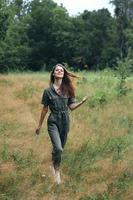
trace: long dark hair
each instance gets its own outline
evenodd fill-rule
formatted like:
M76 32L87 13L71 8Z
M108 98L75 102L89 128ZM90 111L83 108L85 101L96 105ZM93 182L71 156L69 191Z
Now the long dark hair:
M53 85L54 81L54 77L53 74L57 66L59 66L63 68L64 70L64 76L62 80L62 83L60 87L62 94L64 94L70 97L75 97L75 91L73 83L71 79L72 78L79 78L79 77L72 73L67 70L64 65L60 64L56 64L53 68L50 75L50 86Z

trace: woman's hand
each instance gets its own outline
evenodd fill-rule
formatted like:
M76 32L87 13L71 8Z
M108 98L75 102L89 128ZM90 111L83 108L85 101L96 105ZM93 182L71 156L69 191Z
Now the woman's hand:
M39 135L40 133L40 132L42 125L44 119L46 114L48 111L48 107L47 106L43 106L41 113L40 119L39 122L38 127L35 132L36 135Z
M37 128L35 132L36 135L39 135L40 133L40 128Z
M82 103L86 102L90 97L89 95L87 96L86 96L82 99Z
M86 101L89 100L87 99L91 97L90 96L86 96L82 99L83 100L77 103L73 103L69 105L70 110L72 111L79 107L80 106Z

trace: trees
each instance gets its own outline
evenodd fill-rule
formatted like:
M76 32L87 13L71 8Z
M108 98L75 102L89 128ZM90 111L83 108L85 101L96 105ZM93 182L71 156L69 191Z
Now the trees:
M131 0L111 0L110 3L114 4L115 8L116 25L117 29L118 37L118 44L120 51L120 55L118 55L122 58L127 56L129 47L130 45L128 41L128 38L126 34L127 30L131 28L131 26L133 19L133 1Z
M44 68L48 71L56 62L66 63L76 70L88 69L91 70L103 69L106 67L113 67L117 61L117 57L122 58L126 57L129 47L133 53L133 38L132 34L133 22L133 4L131 0L117 0L111 1L115 6L115 17L112 17L107 9L103 9L90 12L86 10L74 17L70 17L67 11L63 6L59 6L52 0L33 0L29 1L25 0L0 0L0 72L18 69L28 69L36 71Z
M8 21L9 18L9 14L6 8L6 4L5 4L4 0L0 0L0 40L3 40L5 37L8 26L8 25L9 19Z
M50 56L52 59L53 53L53 45L52 34L51 34L53 30L52 31L53 21L53 11L56 6L56 5L53 1L49 0L45 0L40 1L36 0L34 0L31 2L30 9L30 16L28 30L29 45L31 49L30 60L30 64L29 62L30 69L36 70L40 70L45 64L48 65L49 58Z
M116 31L115 27L114 20L107 9L102 9L100 10L91 12L87 11L84 11L81 15L74 19L73 20L74 29L73 40L75 43L75 50L74 54L73 61L74 64L79 66L80 69L90 69L94 70L98 69L102 69L106 67L109 63L111 67L112 66L114 62L114 57L118 56L117 55L116 36Z
M6 72L10 70L22 69L27 66L27 60L26 60L28 56L29 50L27 43L27 36L26 34L27 24L26 20L28 12L24 12L25 1L14 0L12 1L4 1L3 7L2 7L1 11L7 16L5 22L3 20L0 27L2 28L4 35L3 33L3 37L0 38L0 71L2 72Z
M0 72L4 72L7 71L7 67L4 63L5 59L5 48L6 44L4 42L6 36L7 28L8 30L9 20L9 14L8 7L7 7L5 2L4 0L0 0Z

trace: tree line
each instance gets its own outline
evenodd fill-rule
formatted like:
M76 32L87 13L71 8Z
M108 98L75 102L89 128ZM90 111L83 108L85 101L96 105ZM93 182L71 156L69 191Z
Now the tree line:
M65 7L57 5L53 0L0 0L0 73L16 70L31 70L35 71L44 70L50 70L53 65L57 63L64 63L76 70L97 70L107 68L114 68L118 60L127 57L130 48L130 54L132 57L133 51L133 0L114 0L110 1L114 6L114 15L113 17L107 9L102 9L91 11L86 10L82 13L80 13L76 16L69 16L69 15Z

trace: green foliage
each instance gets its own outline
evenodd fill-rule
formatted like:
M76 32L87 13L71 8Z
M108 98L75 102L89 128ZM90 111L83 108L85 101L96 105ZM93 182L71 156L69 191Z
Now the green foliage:
M5 51L6 43L4 41L6 37L7 29L8 31L9 21L10 15L8 11L8 6L7 6L5 1L4 0L0 0L0 74L1 72L4 73L8 71L8 67L5 62Z
M6 122L0 122L0 134L4 134L4 132L8 130L9 126L10 125Z
M133 118L129 116L123 116L115 115L113 116L112 116L111 120L114 125L116 125L121 128L122 126L122 128L126 128L127 129L129 134L133 133Z
M14 118L16 114L16 104L12 104L1 110L7 120L1 120L0 125L1 146L0 147L0 200L35 199L62 199L103 200L125 200L130 199L133 184L132 167L132 151L133 137L132 133L133 128L132 107L133 94L129 93L119 102L116 98L114 91L114 89L118 80L114 75L112 71L104 70L104 72L78 73L84 79L80 79L77 92L80 98L88 91L93 92L96 94L100 91L105 92L107 103L105 107L99 107L103 104L101 103L96 104L95 108L87 110L89 101L81 108L72 114L72 126L70 139L62 155L61 175L63 182L60 186L55 185L53 181L53 177L49 168L50 157L49 152L50 144L44 145L47 146L47 152L43 153L43 143L48 140L47 135L42 142L43 134L40 138L38 142L33 140L31 127L30 125L29 130L25 131L26 126L20 118L19 124L15 125ZM38 94L33 89L39 80L40 84L37 87L39 91L44 83L48 83L49 75L46 73L35 73L33 74L13 74L6 76L2 76L0 83L2 91L8 90L12 93L11 97L16 98L16 95L24 93L21 97L22 100L30 100L34 105L29 104L29 101L25 102L25 107L30 106L29 112L36 113L36 98ZM132 87L133 83L133 78L131 77L126 80L128 85ZM14 82L23 82L16 89ZM11 111L13 118L4 114ZM13 94L12 91L18 91L18 93ZM110 102L109 95L113 96ZM24 106L23 101L18 102ZM29 142L32 149L29 149ZM45 159L43 154L47 154ZM42 178L42 173L46 175ZM18 125L21 129L17 129Z
M84 31L83 29L83 34L81 38L81 42L79 43L82 54L83 58L82 59L88 67L88 69L103 69L108 65L112 65L113 61L114 63L114 59L113 57L117 56L117 47L115 42L116 40L116 31L114 26L114 22L110 15L110 14L107 9L102 9L100 10L91 12L85 11L84 12L81 16L82 16L85 27L83 25Z
M102 154L103 149L102 147L97 145L90 141L86 142L77 150L77 151L69 153L69 152L64 155L64 163L66 167L67 165L69 175L74 178L80 183L80 181L83 181L81 174L86 171L88 171L97 158ZM71 167L72 166L74 167Z
M24 86L20 92L19 90L16 94L17 97L24 100L27 100L33 97L33 96L36 92L38 90L34 87L29 83L29 84Z
M129 51L129 53L127 57L121 60L118 60L117 63L117 67L116 67L118 74L117 74L119 81L117 85L117 89L116 87L118 97L120 97L124 95L126 95L129 90L126 86L126 79L129 75L130 77L131 71L133 68L133 59L131 58L130 57L130 52L132 51Z
M105 153L112 153L112 161L116 161L120 159L122 159L122 154L131 144L132 146L132 134L131 136L129 135L130 136L125 136L113 137L109 139L104 143L103 148Z
M105 193L100 193L90 196L81 197L79 200L110 200L109 195L108 193L104 192Z
M117 162L118 160L122 159L122 156L126 149L130 147L131 144L132 146L132 135L130 135L126 136L112 137L103 142L99 144L96 141L95 143L90 141L84 143L77 151L69 153L70 152L65 152L67 153L63 155L65 168L67 168L68 172L69 175L79 183L83 181L84 179L83 175L82 177L82 173L84 173L90 171L93 165L96 161L96 160L101 158L102 157L111 157L113 162Z
M7 121L1 121L0 124L0 135L8 135L7 131L11 131L9 132L16 130L22 126L20 124L16 124L15 122L15 124Z
M122 191L126 191L131 185L132 183L133 185L133 175L131 171L125 170L118 178L115 182L114 184L114 188L115 186L118 190Z
M1 146L0 151L0 160L4 161L8 161L10 157L10 153L9 146L5 143Z
M8 22L9 16L8 9L7 8L9 7L6 7L6 4L4 0L0 0L0 28L1 26L0 31L0 41L4 39L6 34L7 28L8 30L8 28L9 23L8 25L9 20Z
M17 149L16 149L12 152L11 152L8 144L5 143L1 146L0 151L0 160L3 161L11 161L11 160L16 164L18 168L24 168L36 166L37 162L37 160L34 154L33 153L32 149L29 149L27 153L25 154L21 151Z
M0 86L13 86L13 81L5 79L0 79Z
M123 198L122 194L123 196L123 192L129 191L128 190L131 186L132 188L133 182L133 175L131 171L127 169L123 171L117 178L114 182L108 185L108 189L110 192L111 194L114 191L116 191L116 197L112 198L115 200L119 199L117 200L119 200L123 199L124 200Z
M117 7L121 10L122 8L122 16L118 14L116 18L112 17L107 9L102 9L90 12L87 10L75 17L70 17L67 11L63 6L59 6L52 0L41 0L43 1L35 0L30 1L22 0L8 1L0 0L0 27L2 27L0 31L0 73L7 73L10 71L21 70L32 70L37 71L43 69L50 70L55 63L59 62L64 63L68 63L68 65L76 71L81 70L100 70L108 67L111 68L116 64L116 59L117 57L121 58L126 56L129 47L133 48L132 35L132 17L128 16L132 9L131 3L128 4L128 9L122 1L122 7L118 3ZM125 15L123 12L124 11L128 12Z
M32 167L34 167L32 166L37 164L37 162L33 154L32 148L27 154L28 155L23 154L22 151L18 150L14 150L12 154L11 155L12 158L16 165L20 168Z
M18 193L18 188L19 178L16 173L6 173L8 174L4 174L2 178L1 176L0 183L0 199L3 200L13 200L19 198L20 200L20 193Z
M105 92L101 91L99 91L94 94L96 95L93 95L89 101L89 103L88 103L90 108L93 108L100 105L104 105L107 101L107 98Z
M113 5L114 3L115 8L116 24L117 31L118 37L117 42L120 50L119 57L121 58L125 58L127 56L128 52L128 48L131 47L130 42L128 42L128 39L126 33L127 30L130 29L130 22L132 22L132 14L129 13L133 13L133 5L131 0L112 0L110 1Z

